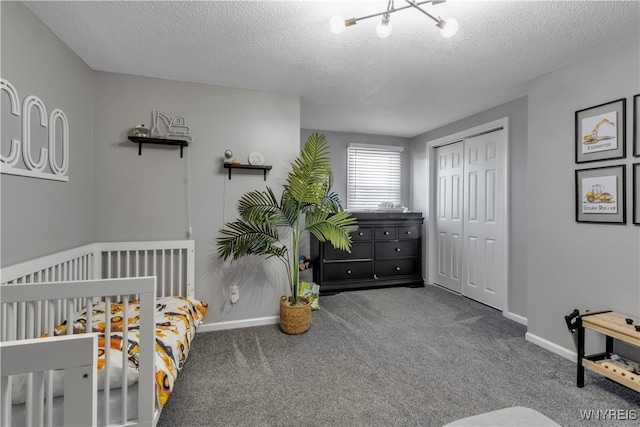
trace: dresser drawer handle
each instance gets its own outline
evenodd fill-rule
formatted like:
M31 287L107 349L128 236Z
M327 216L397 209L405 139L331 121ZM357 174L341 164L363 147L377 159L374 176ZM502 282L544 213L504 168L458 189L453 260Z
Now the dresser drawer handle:
M351 274L353 272L351 270L347 270L347 274Z
M385 230L384 235L389 235L389 233L390 232L386 231Z
M401 250L401 248L395 248L396 253L397 252L400 252Z
M409 235L411 234L411 231L406 231L406 234Z
M365 234L363 232L359 232L358 234L359 236L363 236Z
M402 269L400 267L396 266L395 269L396 271L400 271Z

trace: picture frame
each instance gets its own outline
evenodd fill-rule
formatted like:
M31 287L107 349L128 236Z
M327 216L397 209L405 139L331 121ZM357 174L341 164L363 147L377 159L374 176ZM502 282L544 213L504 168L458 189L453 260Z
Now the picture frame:
M633 96L633 108L634 106L633 115L633 153L634 157L640 157L640 94Z
M582 163L605 160L626 158L626 129L625 125L626 115L626 97L617 100L580 110L575 112L575 163Z
M633 166L633 171L632 176L633 180L633 184L632 188L633 192L632 196L633 202L633 225L640 225L640 170L640 163L634 163Z
M593 223L626 224L626 207L625 203L626 185L626 165L610 166L576 170L575 175L576 209L576 222Z

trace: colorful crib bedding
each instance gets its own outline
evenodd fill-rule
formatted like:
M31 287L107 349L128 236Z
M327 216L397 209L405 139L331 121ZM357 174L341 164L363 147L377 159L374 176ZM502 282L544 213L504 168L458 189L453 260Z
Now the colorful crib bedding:
M197 327L202 321L207 310L207 304L201 301L175 296L157 298L155 306L156 340L155 369L156 395L158 406L162 408L173 388L178 372L182 369ZM124 311L123 303L111 303L109 313L110 325L109 350L109 383L111 388L122 386L122 351L126 348L127 356L126 368L128 385L134 384L138 380L139 308L139 301L130 301L127 313L128 323L128 342L124 345L122 332ZM105 302L93 303L92 314L92 332L98 332L98 387L100 391L105 388L106 340L105 326L106 328ZM74 333L82 333L86 332L87 313L86 308L75 314L73 323ZM15 378L13 382L12 404L23 403L25 394L15 388L23 388L24 378ZM62 395L63 383L62 378L54 378L54 396ZM55 328L55 336L67 334L67 322Z

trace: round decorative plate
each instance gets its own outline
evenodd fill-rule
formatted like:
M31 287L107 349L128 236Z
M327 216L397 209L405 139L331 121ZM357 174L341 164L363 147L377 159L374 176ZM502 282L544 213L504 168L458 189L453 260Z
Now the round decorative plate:
M250 165L263 165L264 163L264 157L262 153L256 152L251 152L248 157L248 161Z

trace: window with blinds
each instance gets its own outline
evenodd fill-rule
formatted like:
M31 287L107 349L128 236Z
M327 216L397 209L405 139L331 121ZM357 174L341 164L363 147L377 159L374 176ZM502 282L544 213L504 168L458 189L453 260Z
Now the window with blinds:
M354 211L358 210L375 209L383 202L401 203L401 154L404 147L394 146L384 146L357 144L352 144L348 147L347 172L347 209Z

